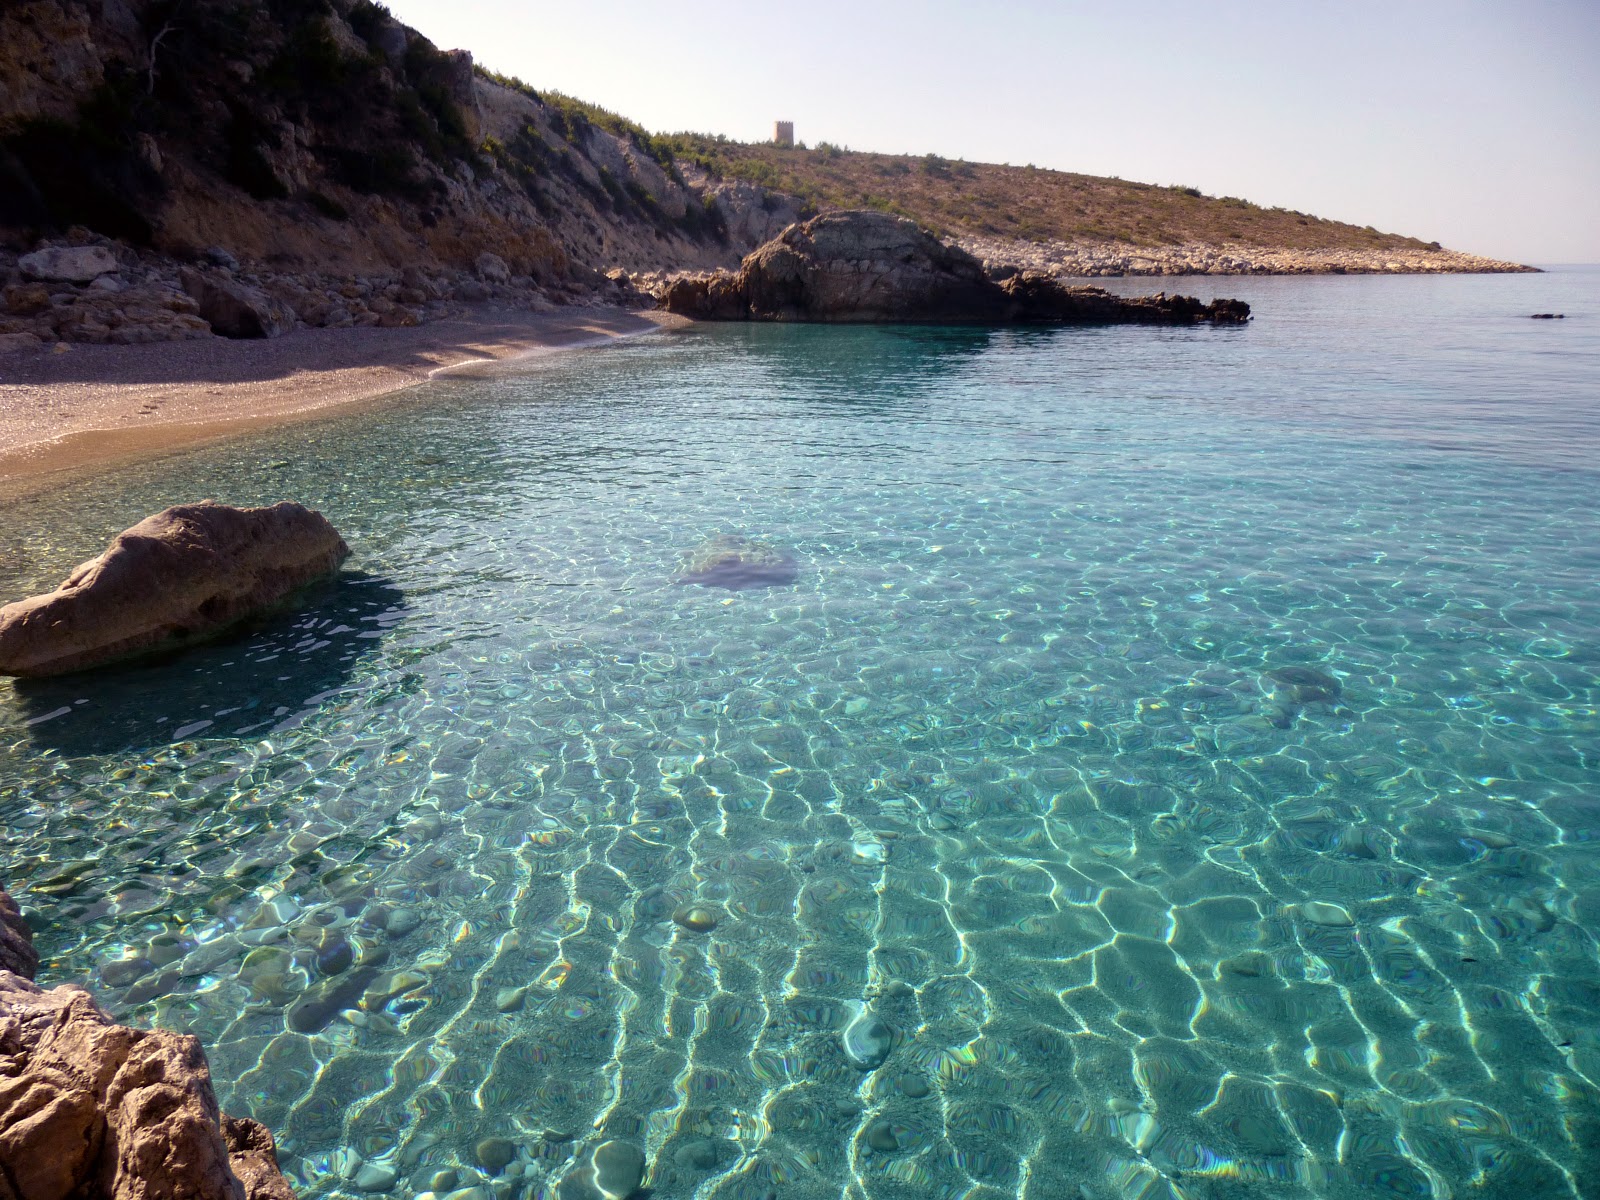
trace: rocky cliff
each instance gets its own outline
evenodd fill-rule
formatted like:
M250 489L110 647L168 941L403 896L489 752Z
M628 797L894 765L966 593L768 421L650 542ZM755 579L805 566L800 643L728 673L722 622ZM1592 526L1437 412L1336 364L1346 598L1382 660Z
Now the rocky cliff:
M780 203L748 185L691 184L641 130L591 108L478 72L466 51L443 51L370 0L16 0L0 8L0 240L26 250L38 237L75 227L187 259L217 245L244 262L283 271L368 273L405 267L472 269L485 251L505 261L509 276L554 283L598 268L720 264L762 239ZM742 247L728 248L746 230L755 235Z

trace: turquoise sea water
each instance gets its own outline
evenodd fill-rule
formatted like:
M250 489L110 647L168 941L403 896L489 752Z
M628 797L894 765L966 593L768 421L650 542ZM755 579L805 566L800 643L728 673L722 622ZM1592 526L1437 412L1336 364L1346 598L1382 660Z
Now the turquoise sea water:
M700 328L429 385L378 411L278 432L84 482L0 512L0 579L6 599L51 586L119 529L174 501L299 499L326 512L356 550L342 579L261 631L166 661L0 692L0 875L32 915L51 981L84 980L119 1018L193 1031L205 1041L223 1107L267 1122L304 1197L476 1193L461 1200L598 1194L583 1170L602 1141L641 1149L652 1196L667 1198L1556 1197L1600 1193L1600 272L1511 277L1198 281L1258 307L1245 329ZM794 557L794 582L735 591L680 583L685 554L716 533L753 536ZM611 1147L602 1184L625 1189L628 1154Z

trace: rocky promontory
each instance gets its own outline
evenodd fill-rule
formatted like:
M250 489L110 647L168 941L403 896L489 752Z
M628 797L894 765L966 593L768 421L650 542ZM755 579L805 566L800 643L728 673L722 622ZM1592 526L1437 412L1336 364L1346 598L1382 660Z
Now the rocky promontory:
M790 227L746 257L738 271L676 276L659 282L655 293L663 309L696 319L830 322L1117 323L1188 324L1202 322L1233 324L1249 320L1249 305L1233 300L1216 300L1208 305L1186 296L1117 297L1098 288L1064 287L1043 272L990 269L963 249L944 243L909 219L870 210L826 214Z
M7 1200L294 1200L278 1166L272 1134L253 1120L227 1117L217 1105L204 1052L196 1038L162 1030L143 1031L115 1024L86 991L68 984L45 990L31 982L37 956L16 953L18 945L31 949L31 939L10 896L0 889L0 1195Z
M1537 268L1436 247L1393 246L1373 249L1348 247L1300 248L1231 243L1190 242L1168 245L1145 245L1100 241L1034 241L963 236L956 243L989 266L1038 271L1053 276L1079 278L1142 276L1234 275L1527 273Z

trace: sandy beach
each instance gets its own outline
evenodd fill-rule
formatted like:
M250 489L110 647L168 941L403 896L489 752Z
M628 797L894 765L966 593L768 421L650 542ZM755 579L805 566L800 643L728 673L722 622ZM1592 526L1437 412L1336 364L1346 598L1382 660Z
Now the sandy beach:
M469 363L509 359L591 344L658 328L676 320L657 313L632 313L612 308L572 308L546 314L486 310L410 328L303 329L274 340L207 339L136 346L73 345L59 353L34 352L0 357L0 500L10 500L48 488L61 478L140 458L157 457L270 424L304 418L392 393Z

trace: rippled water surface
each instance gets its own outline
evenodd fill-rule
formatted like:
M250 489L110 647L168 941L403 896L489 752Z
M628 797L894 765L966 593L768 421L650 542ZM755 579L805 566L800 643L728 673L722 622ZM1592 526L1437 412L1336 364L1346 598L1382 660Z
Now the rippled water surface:
M721 327L658 335L416 390L378 412L298 427L82 483L0 513L0 577L7 599L49 585L139 517L176 501L300 499L325 511L356 550L343 577L267 627L166 661L0 692L0 874L32 914L51 980L85 980L120 1018L194 1031L205 1041L224 1107L266 1121L303 1196L492 1199L625 1192L636 1147L656 1198L1562 1197L1600 1187L1600 504L1600 274L1575 271L1507 278L1200 281L1258 306L1246 329L1011 330ZM760 571L693 574L689 554L717 534L771 547Z

